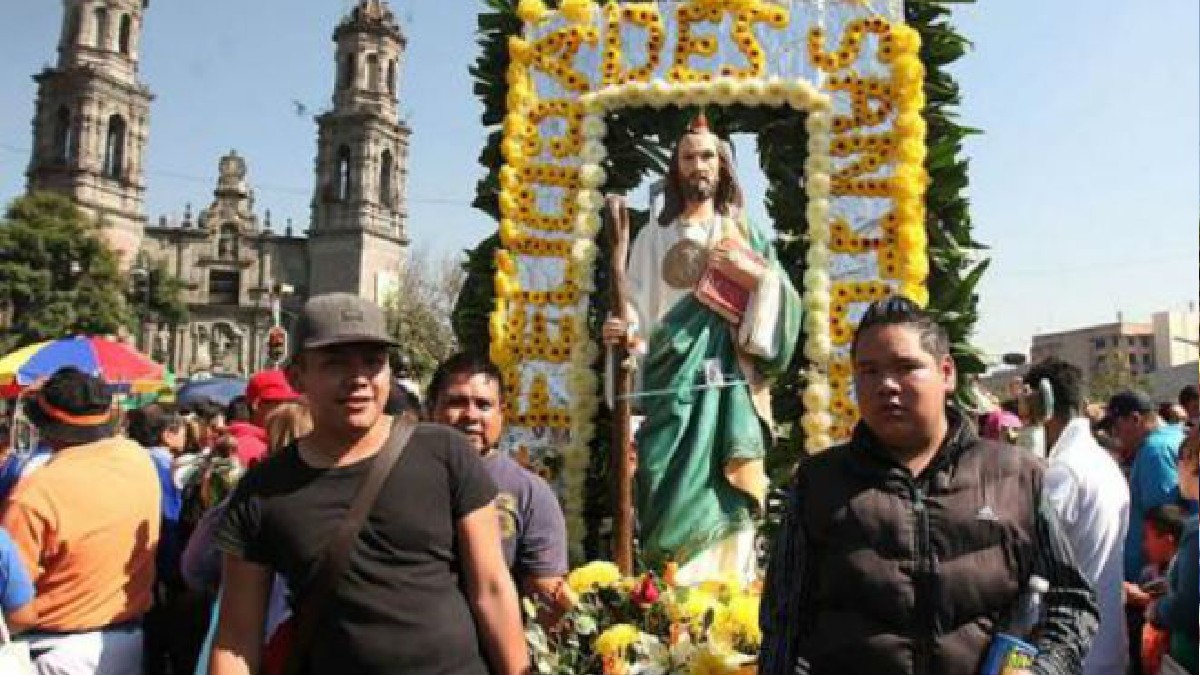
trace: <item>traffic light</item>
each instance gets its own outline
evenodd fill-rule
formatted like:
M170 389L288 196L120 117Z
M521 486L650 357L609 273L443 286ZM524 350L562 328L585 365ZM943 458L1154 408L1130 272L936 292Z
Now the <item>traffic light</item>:
M267 336L267 351L268 359L272 364L277 364L283 361L287 352L288 335L286 329L281 326L274 326L269 329Z

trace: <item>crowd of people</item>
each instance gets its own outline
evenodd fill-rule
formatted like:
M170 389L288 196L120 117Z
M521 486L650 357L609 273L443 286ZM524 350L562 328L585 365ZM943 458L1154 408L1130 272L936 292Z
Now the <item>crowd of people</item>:
M104 382L72 368L63 368L23 397L23 413L38 431L36 449L7 456L0 467L0 606L9 625L30 648L38 673L149 674L295 672L288 659L304 645L307 672L523 672L527 664L518 590L543 608L539 620L551 622L568 606L566 522L550 485L497 449L503 429L501 373L485 358L464 352L445 361L433 376L427 400L392 376L387 357L393 345L378 308L359 298L341 294L315 299L305 308L289 373L270 369L252 375L244 393L223 406L204 399L182 406L155 402L120 415ZM348 579L333 585L322 580L323 556L381 445L405 425L412 426L410 450L369 507L374 515L361 525L363 544L347 550ZM307 634L297 612L324 583L327 600L317 632Z
M499 449L504 426L501 372L485 357L466 351L440 364L423 396L399 383L388 364L393 341L378 307L354 295L332 294L310 299L299 318L288 368L255 373L242 396L225 405L152 403L121 415L103 381L64 367L22 397L22 412L37 430L37 449L8 455L0 465L0 608L41 674L525 673L530 667L519 597L540 609L535 619L552 628L571 604L565 519L550 485ZM801 461L788 488L785 518L772 548L762 592L763 645L758 667L762 674L973 673L1036 577L1048 588L1029 673L1106 675L1197 674L1197 499L1200 398L1193 386L1162 406L1136 391L1120 392L1100 407L1086 400L1080 369L1056 359L1033 365L1016 388L1007 412L974 417L949 403L958 380L944 329L903 297L872 304L855 335L852 356L861 420L851 441Z
M1194 482L1197 422L1200 418L1200 393L1196 385L1185 385L1174 401L1154 401L1141 391L1127 390L1115 394L1105 403L1088 403L1083 394L1080 369L1056 358L1034 365L1012 388L1015 396L977 420L982 436L1019 445L1050 462L1046 475L1048 495L1071 540L1078 563L1098 591L1102 616L1127 616L1125 631L1116 619L1103 623L1086 672L1151 674L1159 671L1162 655L1168 651L1191 672L1196 672L1195 623L1183 615L1169 619L1177 609L1177 596L1169 596L1168 572L1177 561L1185 598L1196 594L1196 576L1181 574L1196 566L1196 498ZM1126 657L1120 647L1131 646Z
M1023 377L1008 408L973 421L948 402L958 379L945 331L929 315L901 297L874 303L860 321L851 350L861 421L850 441L801 463L790 486L786 516L769 565L762 614L764 639L759 673L975 673L996 633L1004 631L1037 577L1046 585L1041 625L1030 637L1039 652L1025 672L1106 674L1196 672L1198 618L1196 528L1198 417L1196 389L1188 386L1179 396L1187 419L1163 420L1156 405L1140 391L1119 392L1102 406L1088 405L1080 368L1053 358L1034 365Z

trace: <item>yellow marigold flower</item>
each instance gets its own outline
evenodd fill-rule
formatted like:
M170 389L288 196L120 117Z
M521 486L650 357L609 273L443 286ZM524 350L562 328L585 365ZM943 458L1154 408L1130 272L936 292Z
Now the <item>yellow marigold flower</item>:
M520 0L517 6L516 12L518 16L523 22L530 23L536 23L541 21L547 14L548 10L543 0Z
M630 624L621 623L613 625L601 633L595 640L593 644L594 651L602 656L615 657L622 656L628 648L638 640L640 633L638 628Z
M506 83L511 87L521 85L528 85L530 76L526 65L515 59L509 62L510 64L506 71ZM514 43L510 42L509 45L511 50ZM517 49L521 49L520 44Z
M904 111L919 111L924 109L927 101L922 85L918 84L907 88L901 92L899 104L900 109Z
M503 342L499 340L493 339L489 347L489 355L494 363L501 365L508 364L511 360L510 355Z
M921 38L919 32L906 24L898 24L893 27L893 33L897 51L902 54L917 54L921 45Z
M918 57L910 55L897 57L892 65L893 80L901 86L914 84L919 85L923 82L925 74L924 66Z
M499 271L494 278L495 293L498 297L505 298L513 297L520 289L518 283L510 276Z
M533 53L532 45L527 41L522 38L515 36L509 36L507 43L511 59L517 63L523 63L528 61ZM523 4L527 0L522 0Z
M526 157L522 144L515 139L505 139L501 145L501 150L504 157L508 164L515 167L524 165Z
M510 111L515 110L525 110L533 107L537 101L534 90L528 81L520 81L509 86L506 98L506 102ZM513 58L517 58L515 54Z
M499 176L499 181L503 189L508 190L514 190L519 189L521 178L515 167L506 165L500 169Z
M502 190L498 197L500 212L504 218L511 218L519 209L518 201L512 192L506 190Z
M923 253L928 243L927 235L925 231L923 223L914 223L913 225L900 228L897 234L897 245L902 255L912 255L918 253Z
M622 577L615 564L605 561L593 561L570 572L566 582L575 593L583 593L598 587L613 585Z
M508 251L501 249L497 249L495 253L495 259L497 268L506 274L515 276L517 272L516 264L515 260Z
M678 622L695 622L700 620L709 609L715 609L719 603L711 594L697 588L692 588L680 594L684 596L681 600L677 594L673 602L667 603L667 612L671 619Z
M891 194L898 197L916 197L922 194L926 186L926 178L922 167L903 165L896 169L891 181L892 189Z
M733 598L727 606L726 617L730 624L735 627L740 637L753 645L759 645L762 637L759 625L759 597L747 594L741 594Z
M918 165L923 164L926 157L927 151L924 143L919 140L910 138L907 138L901 141L897 149L897 155L902 162Z
M918 305L924 307L928 304L929 298L928 290L921 284L916 284L906 283L901 286L900 292Z
M498 342L502 342L507 338L506 323L502 314L498 312L492 312L489 317L489 333L493 340L493 345Z
M582 23L587 21L591 16L592 9L594 5L591 0L562 0L559 5L559 12L567 20L577 23Z
M529 124L528 118L524 115L517 113L509 113L505 118L502 125L504 133L506 137L521 136L525 135L527 125Z
M729 653L714 649L712 645L707 645L705 648L698 650L688 665L688 675L732 675L737 672L739 666Z
M911 284L916 285L923 284L928 276L929 269L927 256L922 251L906 259L901 268L901 278L902 284Z

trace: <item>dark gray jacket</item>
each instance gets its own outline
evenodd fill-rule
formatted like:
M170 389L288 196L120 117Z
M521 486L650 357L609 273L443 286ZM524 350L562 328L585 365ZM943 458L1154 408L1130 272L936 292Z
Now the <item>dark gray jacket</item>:
M790 494L788 510L770 562L761 615L764 636L759 668L761 675L892 675L975 675L995 632L1003 626L1032 574L1050 580L1035 672L1047 675L1077 674L1099 622L1094 593L1073 562L1070 546L1042 492L1044 463L1025 451L981 439L958 412L950 411L951 431L929 467L918 477L893 460L862 423L850 442L817 455L799 468Z

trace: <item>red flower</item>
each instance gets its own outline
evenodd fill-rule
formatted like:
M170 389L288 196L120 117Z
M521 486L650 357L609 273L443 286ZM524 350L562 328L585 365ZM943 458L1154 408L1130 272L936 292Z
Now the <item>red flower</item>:
M651 605L658 601L660 595L660 591L655 582L653 573L646 573L631 594L631 599L636 603L640 605Z

